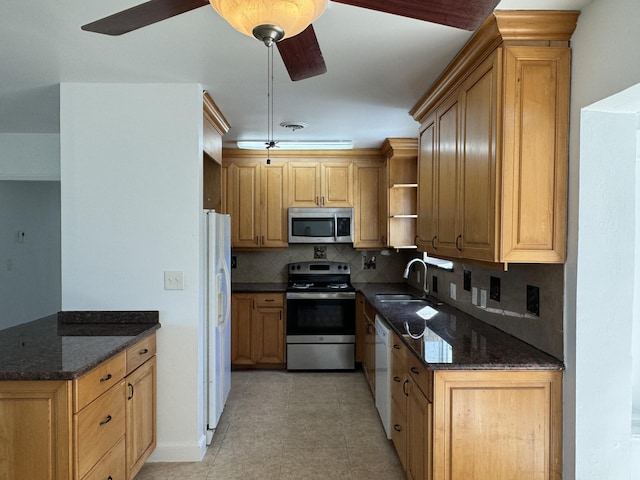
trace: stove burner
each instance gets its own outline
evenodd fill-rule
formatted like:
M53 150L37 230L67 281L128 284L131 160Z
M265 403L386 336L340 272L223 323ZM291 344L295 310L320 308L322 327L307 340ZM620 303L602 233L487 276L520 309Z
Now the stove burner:
M315 285L312 283L293 283L291 287L295 289L307 289Z
M349 285L346 283L332 283L334 284L329 284L328 283L327 288L332 289L343 289L348 288Z

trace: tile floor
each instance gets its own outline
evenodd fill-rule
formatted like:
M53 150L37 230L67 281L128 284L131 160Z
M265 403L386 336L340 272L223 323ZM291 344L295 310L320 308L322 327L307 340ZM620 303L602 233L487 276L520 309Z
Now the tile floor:
M147 463L135 480L333 480L404 480L405 476L391 442L386 439L374 402L361 372L296 372L274 371L238 371L232 373L232 386L230 397L213 440L202 462L192 463Z

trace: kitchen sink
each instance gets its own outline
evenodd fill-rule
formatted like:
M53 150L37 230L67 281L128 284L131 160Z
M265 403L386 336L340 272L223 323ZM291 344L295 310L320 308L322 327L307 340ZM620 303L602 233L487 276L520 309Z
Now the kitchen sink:
M426 302L426 300L415 296L410 294L376 294L377 300L383 303L386 302L400 302L404 303L415 302Z

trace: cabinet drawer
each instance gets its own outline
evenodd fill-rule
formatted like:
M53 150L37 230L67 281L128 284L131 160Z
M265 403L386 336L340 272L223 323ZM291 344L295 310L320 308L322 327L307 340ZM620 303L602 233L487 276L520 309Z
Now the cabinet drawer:
M260 294L255 294L255 301L256 307L284 307L284 295L277 293L262 293Z
M104 363L85 375L73 381L74 401L74 413L79 411L99 396L124 378L126 369L126 362L125 351Z
M76 454L76 461L78 476L83 477L125 434L125 394L124 379L117 384L81 411L74 415L74 436L77 447Z
M107 479L118 480L123 480L126 478L125 473L126 469L125 464L125 442L123 437L115 446L110 449L105 456L101 458L99 462L92 468L82 480L103 480Z
M433 401L433 371L428 369L411 353L408 357L407 365L409 374L426 398L431 402Z
M126 374L130 373L156 354L156 335L154 334L142 340L133 346L126 350Z

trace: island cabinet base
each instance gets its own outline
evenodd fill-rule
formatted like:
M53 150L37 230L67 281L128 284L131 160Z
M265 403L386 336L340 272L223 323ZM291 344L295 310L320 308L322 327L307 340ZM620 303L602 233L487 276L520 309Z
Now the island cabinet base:
M65 381L2 381L0 385L0 479L27 479L50 480L70 478L71 451L69 446L71 414L70 400L71 396L71 384Z
M0 480L76 480L133 479L156 446L156 339L153 333L78 378L66 380L0 381Z
M561 417L562 401L562 373L558 371L436 371L434 377L433 428L433 480L506 480L510 479L527 480L560 480L562 476L562 421Z

